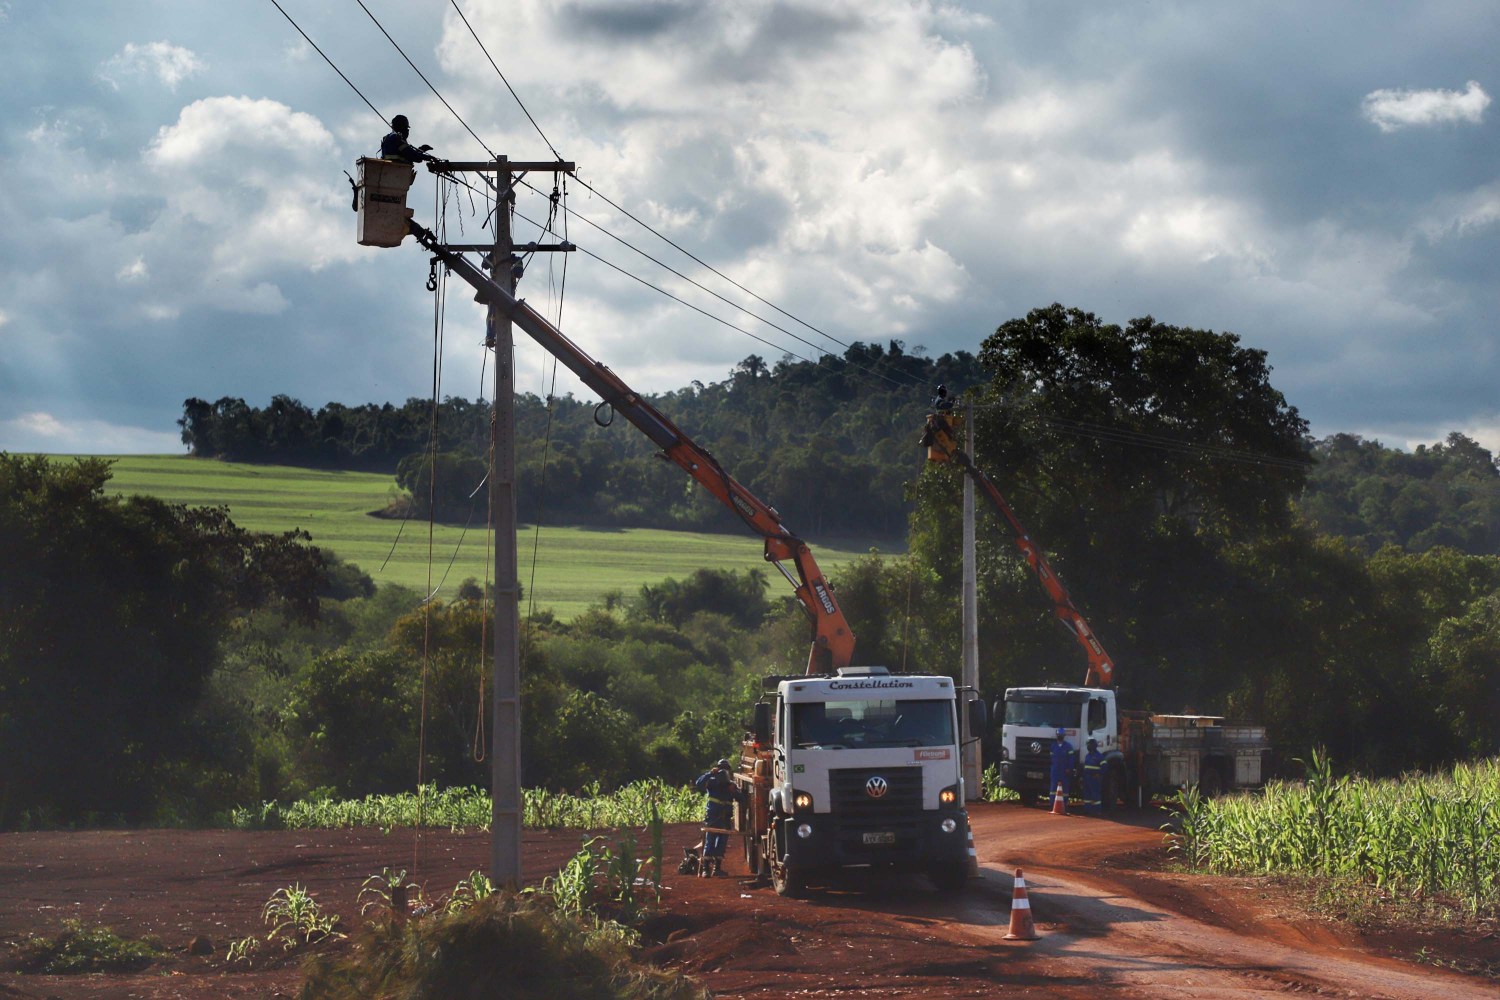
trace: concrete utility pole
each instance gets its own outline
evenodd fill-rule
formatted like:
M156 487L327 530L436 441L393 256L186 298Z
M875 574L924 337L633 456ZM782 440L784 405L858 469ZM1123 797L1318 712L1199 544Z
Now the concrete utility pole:
M490 480L490 511L495 538L494 573L492 720L492 842L490 879L496 887L521 887L523 808L520 753L521 742L519 586L515 494L514 340L510 313L494 304L488 309L486 345L494 348L494 410L492 422L493 469ZM569 243L515 245L511 228L511 209L517 177L528 172L573 173L575 164L565 161L524 162L501 156L492 161L463 162L439 161L431 169L444 173L474 172L495 175L490 185L496 196L494 245L446 245L446 249L461 252L488 252L490 277L514 293L520 273L515 252L569 252L575 248Z
M963 650L962 684L977 691L979 682L977 619L977 569L975 527L975 489L972 477L965 475L964 480L963 518L963 555L962 574ZM981 749L977 738L972 738L963 746L963 772L967 801L976 801L981 797L982 771ZM974 406L969 402L966 406L966 437L965 450L972 459L974 447Z
M494 347L494 374L492 442L493 453L490 492L492 527L494 534L494 640L493 655L492 840L491 883L519 890L521 885L523 808L520 761L519 591L514 483L515 479L513 329L509 314L493 305L488 309L486 342ZM496 158L495 244L490 256L490 277L514 293L518 281L512 265L511 206L514 200L513 184L507 157Z

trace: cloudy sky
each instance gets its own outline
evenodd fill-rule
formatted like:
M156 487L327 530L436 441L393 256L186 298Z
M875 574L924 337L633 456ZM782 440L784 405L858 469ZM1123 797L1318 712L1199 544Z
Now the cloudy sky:
M1459 429L1500 451L1500 107L1500 6L1491 1L1185 3L951 2L894 0L368 0L365 4L452 108L444 107L355 0L279 0L285 9L381 114L411 117L414 139L455 160L485 155L458 116L493 150L519 160L553 156L457 13L460 8L547 138L596 190L765 299L841 341L902 339L909 349L972 350L1001 322L1057 300L1119 323L1136 316L1236 333L1271 356L1274 382L1322 434L1350 430L1403 448ZM0 449L100 453L180 450L174 424L186 397L239 396L259 406L281 392L311 404L398 400L431 393L435 309L422 250L359 248L344 171L378 147L383 122L268 0L207 5L198 0L0 1L0 225ZM653 391L721 379L745 355L815 352L692 288L629 249L640 248L734 299L740 294L575 184L569 235L581 247L774 343L774 349L678 305L594 258L573 254L560 303L561 258L536 257L520 292L635 386ZM455 285L447 300L441 391L472 398L482 391L482 317ZM451 240L478 243L484 205L460 191L442 207ZM435 179L421 172L410 203L429 225L440 215ZM520 388L544 392L541 352L526 342L519 354ZM527 191L518 210L541 220L546 203ZM837 353L839 346L779 316L779 323Z

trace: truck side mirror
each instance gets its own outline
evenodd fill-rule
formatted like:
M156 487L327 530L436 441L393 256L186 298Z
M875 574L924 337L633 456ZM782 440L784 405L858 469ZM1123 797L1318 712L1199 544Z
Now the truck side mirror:
M977 698L968 702L969 720L969 732L971 736L981 736L988 731L989 715L986 703L981 699Z
M766 702L759 702L754 705L754 710L752 726L752 734L756 743L766 745L770 743L771 717L772 705Z

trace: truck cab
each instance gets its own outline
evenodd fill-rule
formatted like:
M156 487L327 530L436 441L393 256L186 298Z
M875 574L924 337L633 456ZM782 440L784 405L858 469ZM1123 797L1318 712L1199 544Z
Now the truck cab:
M767 868L778 893L797 894L808 881L834 869L877 865L924 871L941 890L958 890L968 875L968 829L961 764L961 737L957 684L948 676L892 674L884 667L844 667L830 675L768 678L767 689L756 709L756 726L736 780L748 791L737 829L754 834L747 842L747 858L754 868Z
M1038 797L1050 795L1051 748L1057 729L1063 729L1074 749L1074 769L1081 767L1088 739L1095 739L1106 760L1104 778L1107 789L1112 771L1116 782L1123 780L1119 709L1113 689L1053 685L1042 687L1022 687L1006 689L1003 715L1000 772L1002 786L1017 792L1025 804L1033 804ZM1103 797L1107 807L1113 803L1107 792Z
M1113 689L1054 685L1006 689L1000 768L1001 785L1017 792L1026 805L1049 793L1051 746L1056 729L1064 729L1075 751L1075 776L1085 754L1087 740L1095 739L1104 758L1100 801L1106 811L1126 802L1141 805L1153 797L1196 786L1209 797L1228 790L1260 787L1264 780L1264 760L1270 749L1264 725L1227 721L1221 716L1187 714L1165 715L1120 709Z

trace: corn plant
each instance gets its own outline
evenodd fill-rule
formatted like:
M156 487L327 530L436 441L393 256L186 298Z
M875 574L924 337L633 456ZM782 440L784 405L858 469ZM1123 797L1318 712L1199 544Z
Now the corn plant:
M266 942L280 941L283 949L288 951L302 944L311 944L331 936L344 937L334 929L340 918L333 914L324 914L313 895L299 883L277 890L263 907L263 921L273 926L266 936Z
M261 939L255 935L250 936L230 942L226 952L226 961L230 963L243 962L248 965L253 964L254 958L261 948Z
M367 796L358 800L308 799L283 805L273 801L230 811L230 826L241 829L315 829L364 827L388 830L421 825L432 828L488 830L491 818L491 798L483 789L422 787L421 792ZM562 827L593 829L647 825L653 807L665 823L693 822L700 818L703 796L689 787L672 786L659 779L646 779L605 794L597 781L578 794L558 793L538 788L523 791L523 824L528 828L551 829Z
M476 870L470 872L468 876L457 883L444 904L444 912L450 915L469 909L475 904L493 894L494 888L488 876Z
M365 879L356 899L361 905L360 912L361 916L367 915L370 910L388 909L394 911L397 907L398 890L416 888L416 897L407 897L407 902L415 902L420 906L424 901L421 885L413 885L408 882L406 870L394 870L388 867L382 869L381 873L372 875Z
M1393 781L1374 781L1355 776L1335 777L1330 759L1318 750L1305 763L1306 779L1299 783L1272 782L1259 796L1237 795L1205 802L1190 792L1178 797L1179 825L1173 843L1188 863L1223 871L1270 873L1291 872L1372 885L1388 895L1424 899L1440 896L1453 899L1474 916L1500 910L1500 759L1457 765L1446 774L1408 775Z

